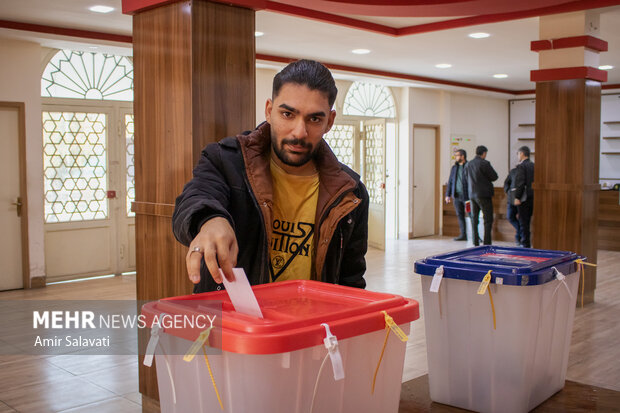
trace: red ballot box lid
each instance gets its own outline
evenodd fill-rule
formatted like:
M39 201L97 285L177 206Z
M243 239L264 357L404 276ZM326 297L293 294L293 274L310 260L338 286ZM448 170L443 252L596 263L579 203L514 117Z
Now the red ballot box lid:
M145 304L141 309L149 327L156 315L194 315L204 313L213 314L213 303L221 303L221 317L216 318L209 340L209 346L220 347L225 351L247 354L272 354L292 351L323 344L326 329L320 324L327 323L332 333L340 340L384 329L386 325L384 311L399 325L408 323L419 318L419 305L417 301L393 294L381 293L315 281L294 280L260 285L252 287L265 318L258 318L235 312L226 290L163 299ZM164 332L191 341L197 338L202 330L195 328L164 328Z

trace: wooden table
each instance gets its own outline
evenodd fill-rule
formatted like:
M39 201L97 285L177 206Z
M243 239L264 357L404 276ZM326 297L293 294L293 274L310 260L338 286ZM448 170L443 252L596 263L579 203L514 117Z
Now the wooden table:
M620 412L620 392L578 383L571 381L566 381L564 389L559 392L533 410L534 413L544 413L567 412L575 413L606 412ZM440 413L446 413L469 412L467 410L432 402L429 395L428 374L403 383L402 387L399 413L427 412Z

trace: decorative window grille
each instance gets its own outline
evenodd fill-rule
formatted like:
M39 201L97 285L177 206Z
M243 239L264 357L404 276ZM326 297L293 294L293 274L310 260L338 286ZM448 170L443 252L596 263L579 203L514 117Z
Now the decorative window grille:
M354 82L350 87L345 98L343 110L344 115L373 117L386 118L395 118L395 106L392 94L388 88L384 86L370 83Z
M45 202L45 222L49 223L104 219L108 218L108 201L106 197L107 183L107 139L106 135L107 115L102 113L52 112L42 113L43 129L44 192Z
M100 53L60 50L48 63L43 73L41 83L41 97L48 97L103 100L133 101L133 64L127 57L110 55Z
M365 165L365 182L369 195L370 202L379 205L383 205L384 201L384 195L383 186L385 181L384 170L384 135L385 133L383 124L372 124L370 125L364 125L365 135L365 157L364 161Z
M329 132L323 136L325 140L331 148L339 161L353 169L354 167L354 150L355 132L354 125L334 124Z
M126 156L126 190L127 194L126 199L126 204L127 216L131 217L135 216L135 213L131 211L131 206L135 199L135 179L134 156L134 114L126 114L124 122L125 128Z

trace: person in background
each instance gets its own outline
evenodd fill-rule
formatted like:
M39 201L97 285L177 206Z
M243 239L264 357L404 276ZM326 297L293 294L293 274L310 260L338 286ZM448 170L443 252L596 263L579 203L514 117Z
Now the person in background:
M465 165L467 164L467 155L465 149L458 149L455 154L455 163L452 167L446 189L445 202L450 203L453 199L453 202L459 224L460 231L460 235L453 240L457 241L467 241L467 234L465 220L465 203L468 199L467 185L464 174Z
M533 193L532 184L534 180L534 164L530 159L530 150L528 146L522 146L518 151L519 164L516 167L515 176L512 185L514 188L514 204L517 208L518 219L521 231L521 235L520 242L523 247L527 248L531 248L530 230L530 224L533 211Z
M513 184L515 181L515 176L517 172L517 167L511 169L509 173L504 182L504 190L506 194L507 208L507 219L515 229L515 241L517 246L521 246L521 241L522 233L520 223L517 217L518 215L517 207L514 203L515 197L514 199L515 189Z
M491 237L493 221L493 209L492 198L494 194L494 188L492 182L498 179L497 173L486 158L488 150L485 146L481 145L476 148L476 157L465 166L465 176L468 186L468 192L471 203L472 215L473 245L478 246L480 242L480 238L478 232L479 214L482 209L484 219L484 245L491 245Z

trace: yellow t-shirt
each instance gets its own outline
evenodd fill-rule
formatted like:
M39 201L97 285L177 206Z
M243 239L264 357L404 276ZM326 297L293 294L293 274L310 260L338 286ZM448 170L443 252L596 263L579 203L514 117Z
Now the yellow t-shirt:
M313 268L314 248L313 240L315 223L316 207L318 198L319 178L318 173L310 176L300 176L288 174L271 160L271 172L273 184L273 209L272 236L270 248L271 274L271 281L280 281L298 279L310 279Z

